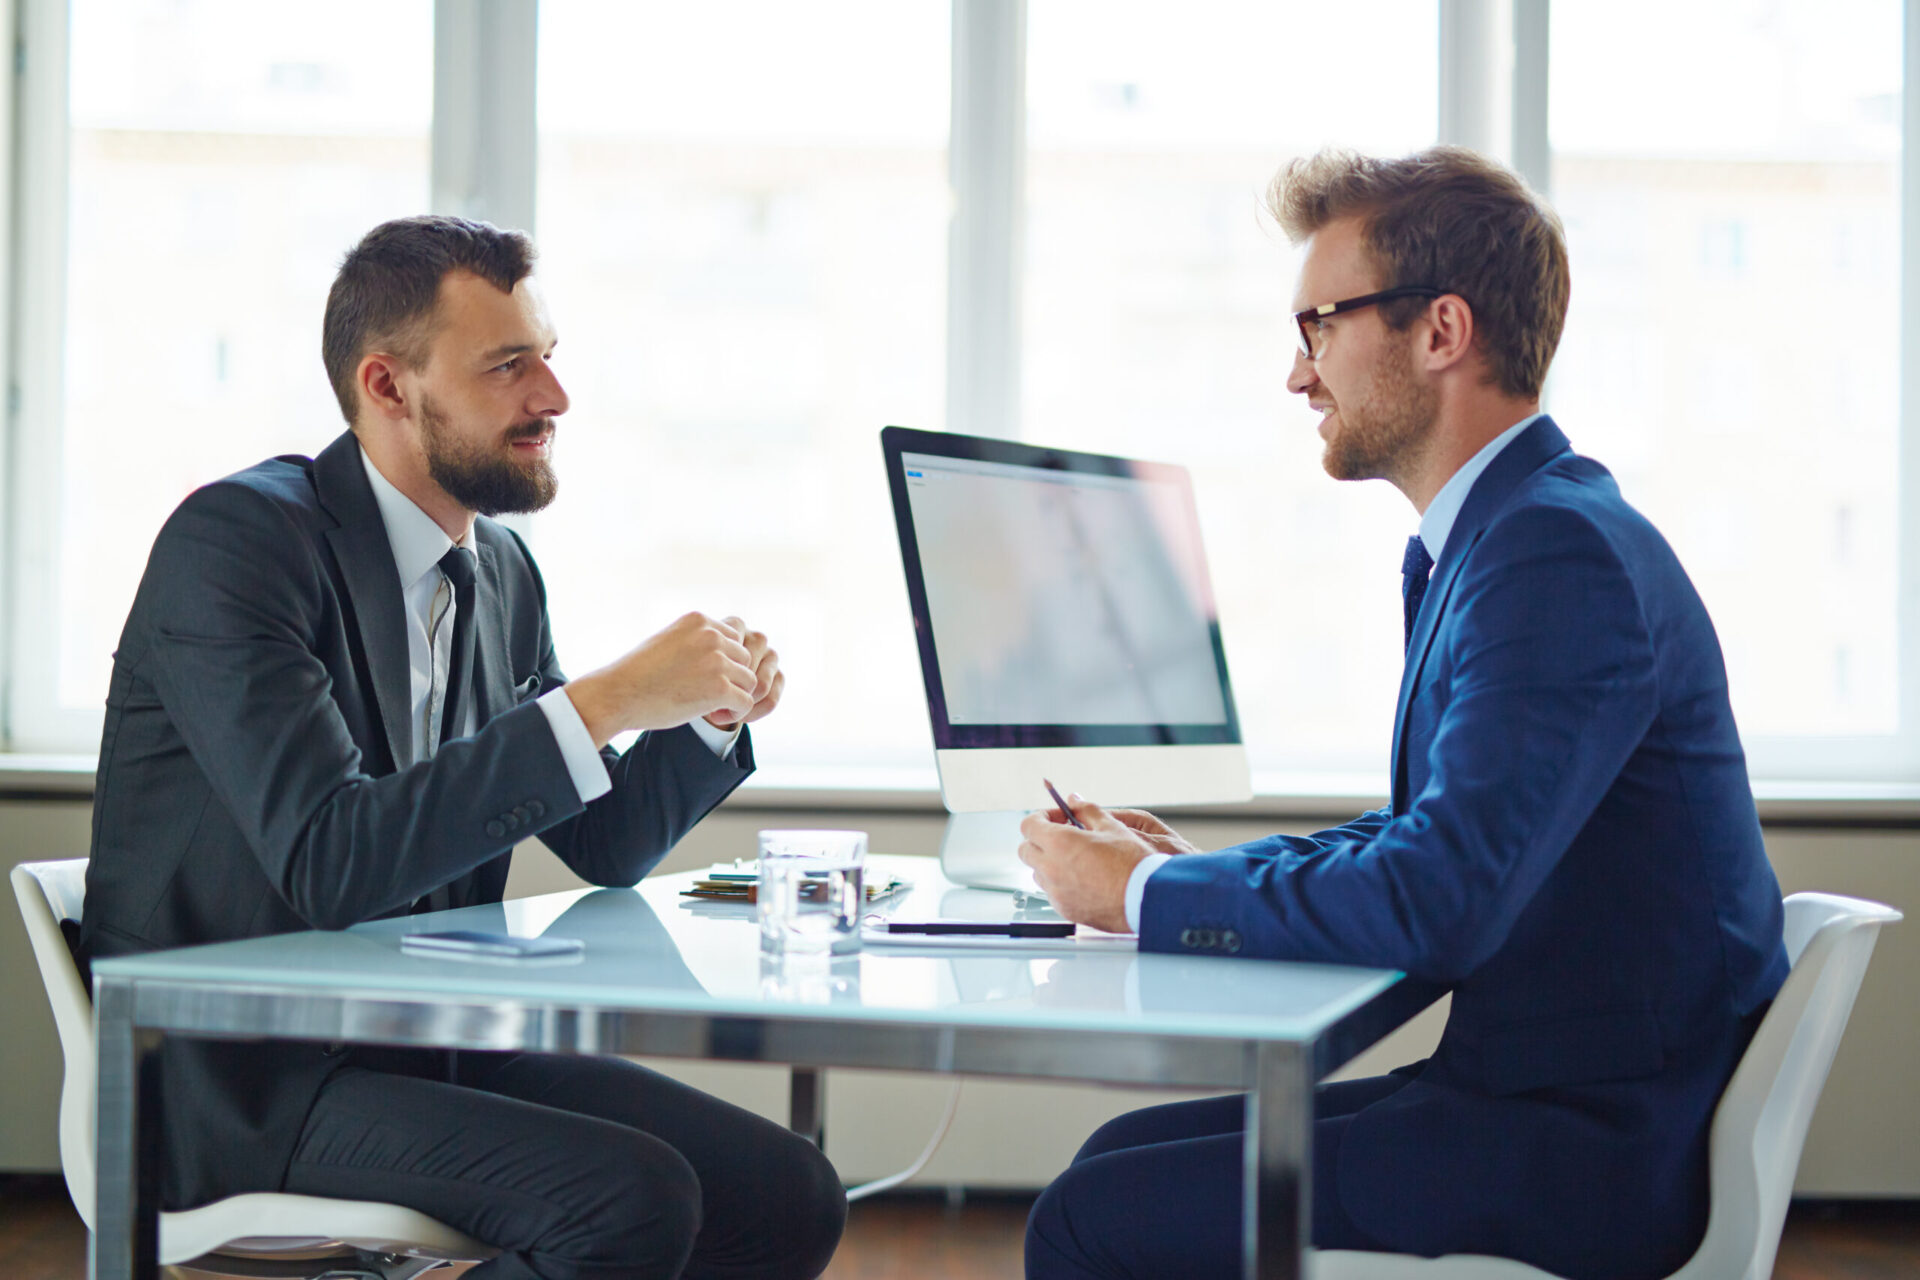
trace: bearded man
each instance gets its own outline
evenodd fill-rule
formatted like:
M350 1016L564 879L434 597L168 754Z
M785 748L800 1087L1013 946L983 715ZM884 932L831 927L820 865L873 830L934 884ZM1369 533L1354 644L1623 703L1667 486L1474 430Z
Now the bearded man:
M747 725L776 708L785 684L774 649L739 619L687 614L607 666L568 682L556 659L539 572L521 538L489 517L541 509L555 497L555 425L570 403L551 365L556 342L524 235L453 217L414 217L377 226L345 257L326 304L322 358L349 430L315 457L277 457L190 494L159 533L115 656L102 741L79 960L500 901L514 844L535 835L587 882L631 886L753 769ZM162 1207L179 1210L247 1191L283 1191L411 1206L503 1251L469 1273L476 1280L815 1276L827 1265L844 1222L845 1198L833 1169L813 1146L773 1124L629 1062L581 1057L170 1041L162 1052ZM615 753L608 741L637 729L635 745Z
M1577 454L1538 403L1570 299L1568 258L1558 218L1508 170L1467 150L1441 147L1391 161L1327 152L1282 170L1269 205L1288 237L1307 246L1293 305L1301 339L1287 386L1319 411L1326 470L1338 480L1382 479L1400 489L1421 517L1401 567L1407 647L1393 737L1390 804L1334 829L1200 853L1151 815L1073 803L1086 831L1033 815L1021 851L1057 908L1073 919L1139 933L1141 949L1391 967L1452 989L1450 1020L1433 1056L1384 1077L1322 1087L1313 1131L1312 1242L1321 1248L1511 1256L1573 1280L1665 1276L1683 1264L1707 1226L1707 1131L1721 1092L1787 971L1778 885L1767 861L1713 624L1672 550L1599 464ZM1244 1103L1225 1098L1138 1111L1099 1130L1035 1207L1026 1241L1029 1278L1238 1275Z

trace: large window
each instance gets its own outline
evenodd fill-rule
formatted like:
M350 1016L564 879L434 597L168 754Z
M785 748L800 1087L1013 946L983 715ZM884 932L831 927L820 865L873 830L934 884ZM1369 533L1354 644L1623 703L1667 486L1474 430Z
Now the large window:
M31 299L15 345L29 355L19 373L39 474L17 475L15 497L30 524L21 534L12 698L15 733L30 745L86 749L97 740L111 657L151 542L162 521L191 488L280 452L315 452L344 426L319 363L319 312L342 250L370 225L426 204L431 90L431 7L427 0L352 0L320 8L256 5L243 0L72 0L65 118L36 122L64 143L65 189L27 179L21 198L65 240L59 291Z
M1705 599L1724 644L1738 723L1761 766L1776 772L1885 771L1899 747L1900 281L1901 7L1886 0L1855 0L1812 6L1752 2L1697 7L1636 0L1604 6L1559 5L1553 10L1551 128L1554 199L1568 226L1575 299L1548 398L1577 446L1610 465L1627 495L1667 534ZM1621 93L1618 67L1634 65L1637 91Z
M1575 294L1546 406L1669 537L1715 616L1755 773L1778 778L1899 779L1920 774L1916 633L1903 468L1904 252L1902 3L1554 5L1550 24L1476 20L1504 3L1326 5L1294 0L734 0L351 1L322 8L207 0L19 0L29 22L15 181L10 512L0 574L9 608L4 748L91 751L112 647L157 525L188 488L279 451L317 452L340 427L316 354L323 296L338 256L374 222L434 205L485 212L429 173L452 137L486 148L486 120L434 118L434 59L484 47L531 70L495 79L483 57L463 66L491 121L532 122L537 163L481 167L501 209L531 210L572 410L561 424L559 502L523 524L545 569L562 660L575 672L605 662L688 608L741 613L774 636L791 676L787 705L757 731L767 769L930 765L925 713L877 443L883 424L962 429L1178 462L1194 470L1224 633L1256 773L1381 773L1399 668L1397 560L1415 514L1387 485L1339 485L1322 473L1313 417L1286 392L1295 255L1259 211L1264 185L1281 162L1325 145L1401 153L1441 137L1521 152L1568 223Z

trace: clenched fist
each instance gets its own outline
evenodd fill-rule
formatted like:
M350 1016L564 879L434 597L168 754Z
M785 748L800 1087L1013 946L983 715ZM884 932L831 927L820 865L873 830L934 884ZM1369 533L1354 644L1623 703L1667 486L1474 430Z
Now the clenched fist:
M623 731L676 727L704 715L715 727L727 728L759 719L776 706L785 683L776 656L763 634L749 630L739 618L714 619L697 612L684 615L616 661L568 683L566 689L597 747Z
M738 617L728 616L719 625L733 629L740 644L745 647L755 678L752 707L743 715L724 709L708 714L706 719L717 728L727 729L759 720L772 711L778 703L784 688L785 678L779 667L779 656L770 646L764 633L752 630Z

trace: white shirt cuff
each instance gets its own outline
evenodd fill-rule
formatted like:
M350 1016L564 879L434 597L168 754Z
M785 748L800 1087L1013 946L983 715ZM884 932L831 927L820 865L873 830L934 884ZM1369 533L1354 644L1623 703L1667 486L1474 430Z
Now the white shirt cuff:
M1171 859L1173 855L1160 853L1145 856L1133 870L1127 883L1124 906L1128 929L1137 934L1140 930L1142 903L1147 882L1154 872Z
M545 714L564 762L582 803L588 803L611 791L612 787L606 764L596 748L580 714L563 686L539 697L537 703Z
M729 756L740 734L741 726L737 725L730 729L721 729L714 726L703 717L698 717L689 722L692 729L717 757L725 759Z

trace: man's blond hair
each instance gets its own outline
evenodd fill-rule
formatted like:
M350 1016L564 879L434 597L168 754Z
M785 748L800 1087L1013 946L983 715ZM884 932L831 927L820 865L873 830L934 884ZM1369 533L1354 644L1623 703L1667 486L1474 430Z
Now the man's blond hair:
M1537 400L1564 326L1571 285L1564 233L1559 217L1512 171L1479 153L1460 147L1435 146L1401 158L1381 159L1332 148L1288 163L1271 181L1266 206L1291 242L1298 245L1329 224L1351 217L1361 218L1364 241L1380 275L1380 288L1427 285L1464 298L1473 313L1477 346L1486 362L1490 381L1510 396ZM1402 330L1425 309L1425 300L1410 297L1381 305L1388 325Z

